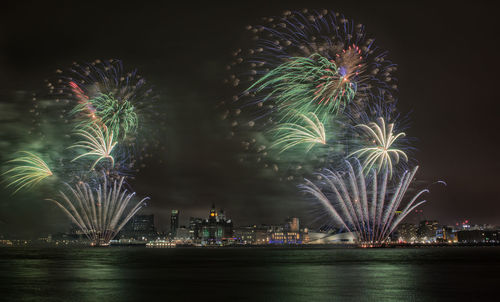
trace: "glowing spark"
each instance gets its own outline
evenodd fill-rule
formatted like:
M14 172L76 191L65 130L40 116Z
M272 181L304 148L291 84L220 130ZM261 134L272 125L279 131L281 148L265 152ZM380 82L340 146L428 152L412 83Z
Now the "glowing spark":
M135 193L128 194L127 190L122 188L124 178L122 177L119 181L115 181L112 185L108 185L107 179L104 177L104 184L99 186L94 192L86 182L79 182L74 188L67 184L66 185L71 193L71 196L61 192L62 202L51 199L46 199L53 202L76 224L92 243L92 245L109 245L110 241L135 214L139 211L143 204L143 202L150 198L145 198L135 203L131 203Z
M274 131L277 132L277 138L272 147L282 145L280 153L285 151L288 149L300 144L309 144L306 150L307 153L315 144L326 144L326 138L325 129L323 124L314 113L311 112L307 114L298 113L299 120L294 123L286 123L278 125Z
M363 172L363 167L358 163L358 168L356 172L352 165L347 161L347 171L343 174L331 170L325 169L322 173L318 173L319 179L316 183L306 179L306 183L299 186L306 192L314 196L327 211L330 217L337 223L344 227L347 231L356 233L360 242L380 243L385 241L403 219L416 208L427 201L416 201L423 193L430 192L426 189L420 191L409 200L405 206L402 201L419 167L404 173L395 189L391 190L387 188L389 171L385 170L382 174L377 174L375 170L371 170L371 177L367 177Z
M386 126L383 118L379 117L376 122L378 123L372 122L367 125L363 124L356 125L356 127L361 128L365 133L371 142L369 146L364 147L348 155L348 157L355 156L360 158L365 157L363 163L365 173L376 167L376 170L387 169L389 172L389 177L392 178L393 162L393 157L397 165L401 156L405 161L409 161L405 152L399 149L393 147L394 142L399 138L405 136L405 133L399 133L395 135L393 132L394 124L392 123Z
M114 166L114 159L111 154L115 145L118 143L114 141L113 132L109 132L107 127L104 124L101 129L101 127L95 123L93 123L85 127L77 130L75 134L85 139L85 140L80 141L70 147L71 148L82 148L89 151L76 157L71 161L74 161L82 157L91 156L96 156L98 157L91 166L91 171L97 163L103 159L108 159L111 161L111 165Z
M12 187L17 187L13 194L25 187L28 188L33 186L37 184L41 181L48 177L54 175L48 166L41 158L34 154L30 152L24 151L19 152L26 155L22 156L9 161L9 163L14 163L19 165L3 173L3 175L10 174L9 178L10 180L6 187L14 186Z

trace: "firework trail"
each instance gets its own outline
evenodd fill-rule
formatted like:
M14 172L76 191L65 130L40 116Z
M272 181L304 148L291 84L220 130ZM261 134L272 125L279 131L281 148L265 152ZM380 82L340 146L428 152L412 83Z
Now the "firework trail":
M405 171L393 189L389 186L389 171L385 170L378 174L372 169L368 177L364 174L362 165L357 161L355 167L346 160L346 171L339 172L327 169L317 174L319 180L315 182L306 179L305 184L299 185L302 190L312 195L322 206L326 210L333 221L350 232L356 233L360 242L376 244L384 242L404 218L417 207L426 201L417 201L427 189L418 192L408 202L404 203L403 199L419 167L415 167L412 171Z
M43 180L53 175L52 171L49 167L39 156L27 151L21 151L18 153L25 154L7 162L17 165L3 173L3 175L8 175L9 182L6 187L12 186L16 188L13 194L24 188L29 188L34 186Z
M108 185L108 180L104 176L104 182L98 185L97 189L93 190L89 184L84 182L80 182L73 187L66 184L69 194L65 194L61 190L60 194L62 201L58 201L53 199L46 199L53 202L76 224L92 243L95 246L106 246L122 228L141 208L145 200L150 198L145 198L137 202L131 201L136 193L129 193L123 187L123 178Z

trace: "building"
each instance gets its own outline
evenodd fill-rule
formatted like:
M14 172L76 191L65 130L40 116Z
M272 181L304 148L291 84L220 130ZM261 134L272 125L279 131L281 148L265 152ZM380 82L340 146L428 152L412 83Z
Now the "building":
M455 234L456 236L456 234L451 226L442 226L438 228L436 232L436 242L446 242L450 243L458 241L457 240Z
M201 241L201 231L204 220L203 218L190 217L189 222L189 227L190 237L193 241L194 242L200 243Z
M269 230L269 234L268 243L273 244L302 244L302 238L301 233L299 227L299 218L287 218L284 225L278 225L270 226Z
M235 238L235 242L239 244L249 245L250 244L256 244L257 240L257 236L256 227L255 225L251 226L243 226L235 228L233 232L233 237Z
M288 218L286 222L286 228L288 231L295 232L299 232L300 229L299 218L295 217L290 217L292 218Z
M233 222L225 216L225 214L221 208L218 212L213 204L212 208L209 213L209 217L202 223L201 232L201 245L221 245L228 240L232 240L233 230Z
M349 232L337 233L333 231L325 232L317 232L309 231L308 234L309 239L307 244L352 244L356 243L357 239L355 233Z
M177 228L175 239L182 242L191 242L192 239L189 228L187 228L184 226L179 226L181 227Z
M395 237L397 241L404 242L413 242L417 241L417 226L411 223L401 223L397 228L396 232L395 233Z
M177 230L179 226L179 211L174 209L174 210L171 211L170 228L170 236L171 238L175 238L177 234Z
M132 217L122 229L118 238L132 238L140 240L144 240L149 238L153 238L157 236L154 224L154 215L152 214L150 215L136 215Z
M435 242L436 240L436 233L439 227L438 222L439 221L433 220L424 220L422 221L421 221L417 230L417 235L420 241L423 242Z
M461 230L456 233L458 242L463 243L499 243L500 236L499 231L487 230Z

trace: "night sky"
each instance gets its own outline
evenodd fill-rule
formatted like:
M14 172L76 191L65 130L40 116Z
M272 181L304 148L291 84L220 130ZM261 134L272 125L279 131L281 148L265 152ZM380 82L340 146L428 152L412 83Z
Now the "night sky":
M226 139L227 127L216 104L229 96L222 82L231 51L241 46L245 25L257 23L260 17L278 15L287 9L326 8L340 12L359 23L365 24L367 32L377 39L379 47L389 50L389 59L398 64L399 110L410 113L412 122L408 134L417 138L415 155L420 168L417 178L430 183L439 180L446 180L448 187L434 187L421 217L449 224L465 219L478 223L500 224L500 190L497 183L499 166L498 154L499 138L497 133L499 92L497 75L500 68L497 51L499 22L494 8L478 1L466 5L419 1L415 4L338 1L306 1L272 5L254 1L245 3L219 4L211 1L201 6L190 2L183 6L117 2L108 4L89 4L85 1L49 3L36 2L3 6L0 15L0 158L3 163L28 138L26 134L30 121L28 114L31 95L43 91L45 79L58 68L65 69L73 62L88 62L98 59L122 59L126 69L136 68L155 88L161 97L161 108L167 115L167 129L163 136L166 151L157 151L154 158L131 184L140 196L150 196L152 201L144 213L155 213L161 231L169 222L170 209L180 209L182 225L191 216L206 217L212 203L225 209L236 225L282 222L287 216L299 216L307 223L316 222L313 211L296 187L265 173L259 169L239 164L237 160L239 149L237 142ZM59 231L70 223L58 209L44 200L43 192L33 192L13 195L2 187L0 197L0 234L28 235Z

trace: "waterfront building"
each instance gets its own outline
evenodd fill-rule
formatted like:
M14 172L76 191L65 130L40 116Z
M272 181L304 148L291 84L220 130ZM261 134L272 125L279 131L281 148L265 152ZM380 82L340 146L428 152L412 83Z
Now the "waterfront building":
M447 242L451 243L456 241L456 238L455 233L452 227L448 226L442 226L438 228L436 232L436 241L439 242Z
M181 226L177 229L175 239L182 242L187 242L192 240L190 232L190 229L185 227L186 226Z
M436 240L436 233L439 226L438 221L434 220L425 220L421 221L417 230L417 235L420 241L423 242L435 242Z
M299 218L288 218L283 225L272 225L269 229L269 235L268 244L302 244L302 238L301 233L299 227Z
M153 214L149 215L136 215L132 217L122 229L117 237L118 238L133 238L139 240L144 240L153 238L157 236L157 235L154 223L154 215Z
M309 241L308 239L307 244L354 244L356 241L356 234L349 232L337 233L333 231L323 232L316 232L309 230L308 233Z
M395 233L395 238L397 238L397 241L404 242L413 242L417 241L417 226L411 223L401 223L398 227Z
M241 244L247 245L248 244L255 244L257 240L256 235L256 226L254 225L252 226L243 226L235 228L233 232L233 236L235 239L236 243Z
M500 236L499 231L487 230L461 230L456 233L458 242L463 243L499 243Z
M170 228L170 236L171 238L175 238L177 234L177 230L179 226L179 211L174 209L174 210L171 211Z
M233 230L233 222L225 216L223 210L217 211L214 203L210 211L209 216L202 224L201 233L201 245L222 245L225 241L232 240Z
M189 222L189 226L190 238L195 242L199 243L201 240L201 231L204 220L205 219L194 217L190 217Z

